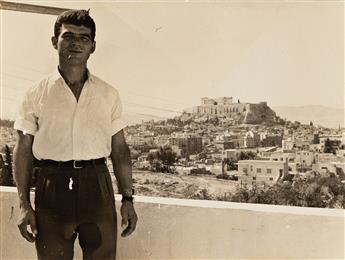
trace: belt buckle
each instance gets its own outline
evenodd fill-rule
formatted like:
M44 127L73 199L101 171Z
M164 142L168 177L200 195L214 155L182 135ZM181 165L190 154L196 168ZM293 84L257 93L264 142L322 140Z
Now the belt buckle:
M75 165L77 164L75 163L80 161L75 161L74 159L73 164L73 168L77 169L84 168L80 166Z

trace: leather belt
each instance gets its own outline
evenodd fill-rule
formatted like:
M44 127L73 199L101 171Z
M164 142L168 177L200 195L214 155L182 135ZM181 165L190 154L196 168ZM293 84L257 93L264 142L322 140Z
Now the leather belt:
M103 158L87 160L76 160L64 161L44 160L38 160L37 163L38 166L50 166L63 167L76 168L74 169L82 168L90 166L93 166L105 164L105 159L103 156Z

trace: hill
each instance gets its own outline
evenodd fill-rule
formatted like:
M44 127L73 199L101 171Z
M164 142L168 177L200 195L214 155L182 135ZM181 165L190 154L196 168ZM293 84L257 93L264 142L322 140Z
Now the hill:
M309 105L305 106L301 106L297 107L289 106L277 106L273 107L273 108L277 115L288 120L293 121L297 121L308 124L311 120L315 125L320 125L326 127L333 128L344 127L344 109L338 108L332 108L319 105Z

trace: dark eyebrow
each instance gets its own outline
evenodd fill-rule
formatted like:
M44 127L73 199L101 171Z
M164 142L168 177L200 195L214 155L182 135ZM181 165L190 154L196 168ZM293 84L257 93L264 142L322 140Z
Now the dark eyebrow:
M81 34L70 32L64 32L62 35L62 36L69 35L67 36L72 35L78 35L90 38L91 40L91 35L90 34L86 34L86 33Z
M89 38L91 38L91 35L89 34L80 34L81 36L85 36Z

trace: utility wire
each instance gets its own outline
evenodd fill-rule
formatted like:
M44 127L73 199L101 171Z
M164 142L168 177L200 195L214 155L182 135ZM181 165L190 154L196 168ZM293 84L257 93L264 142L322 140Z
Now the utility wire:
M1 99L10 100L8 101L18 102L18 99L6 97L1 97Z
M124 103L136 106L139 106L162 111L176 113L183 113L180 111L169 109L159 108L157 107L149 106L137 103L131 102L124 102ZM3 87L18 91L27 91L24 89L20 89L10 86L6 85L1 86ZM139 96L141 95L139 94L134 94ZM16 76L12 75L14 76L12 77L18 77ZM149 97L152 98L156 98L154 97ZM157 98L155 99L159 99L161 98ZM163 99L162 99L160 100L165 100ZM29 80L28 78L27 80Z
M177 102L170 99L162 98L146 95L139 94L128 90L121 90L121 92L128 93L132 95L139 96L139 97L143 97L151 99L160 100L166 102L168 102L181 105L185 105L187 106L189 104ZM10 73L8 73L3 72L1 73L7 76L22 80L31 81L29 82L33 82L36 81L25 77L18 76Z
M3 63L7 65L5 66L11 66L17 69L19 68L20 69L26 70L42 74L42 75L47 74L42 71L37 69L27 67L22 65L14 64L10 62L4 61Z
M136 103L130 102L123 102L123 103L132 105L137 106L148 108L156 110L164 111L168 112L177 113L183 113L180 111L167 109L159 108L151 106L144 105Z
M152 99L160 100L166 102L170 102L176 104L184 105L188 106L188 104L186 103L177 102L173 100L164 98L162 98L151 96L139 94L128 90L121 90L121 92L127 93L138 96Z
M130 106L128 107L134 106L139 107L137 106L142 107L143 107L155 110L168 112L175 113L182 113L181 111L173 110L169 109L161 108L150 106L145 105L131 102L122 102L125 104ZM4 86L2 87L13 89L11 90L21 91L22 91L22 90L6 86ZM8 99L10 98L2 97L4 99ZM17 100L12 98L11 98L13 100Z
M9 73L1 72L1 74L11 77L18 79L24 80L32 82L36 81L35 80L24 77L19 76L15 75Z
M10 86L3 85L0 87L4 88L9 89L16 91L22 92L25 90L17 88Z

